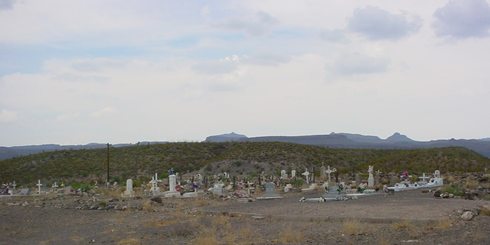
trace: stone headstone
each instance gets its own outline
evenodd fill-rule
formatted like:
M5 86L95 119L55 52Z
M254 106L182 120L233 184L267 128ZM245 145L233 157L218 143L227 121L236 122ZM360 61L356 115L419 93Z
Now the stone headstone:
M223 196L224 194L224 183L220 182L214 184L213 188L211 188L211 192L215 195L219 196Z
M19 195L29 195L30 193L30 189L28 188L23 188L21 189L20 190Z
M169 191L165 192L164 196L167 197L176 197L180 196L180 192L177 192L176 189L176 175L170 175L169 178Z
M355 175L355 181L357 186L361 184L361 179L359 174L357 172Z
M322 179L323 181L326 177L326 172L325 174L326 169L325 166L321 166L320 169L320 176Z
M374 187L374 183L373 170L373 166L369 165L368 174L369 172L368 183L368 187L370 188Z
M272 199L283 198L277 192L276 194L275 188L275 184L272 182L268 182L264 184L265 190L264 194L260 197L257 197L258 200L268 199Z
M296 170L291 170L291 178L295 178L296 176Z
M281 177L279 178L283 179L283 180L288 178L288 176L286 170L281 170Z
M126 189L123 195L123 196L128 197L134 197L133 184L133 183L132 179L127 179L126 184Z

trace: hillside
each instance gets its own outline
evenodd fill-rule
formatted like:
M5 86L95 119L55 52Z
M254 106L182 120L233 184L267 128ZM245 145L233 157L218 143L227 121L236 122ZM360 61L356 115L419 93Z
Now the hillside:
M418 172L431 172L435 169L439 169L443 172L450 171L479 171L490 166L490 160L472 151L462 148L443 148L412 150L378 150L356 149L336 149L287 143L269 142L235 142L233 143L175 143L131 146L110 149L110 166L112 179L120 182L128 178L147 181L155 171L164 176L170 167L181 173L185 173L199 170L212 174L224 171L254 176L263 171L278 174L281 169L289 170L293 168L303 172L304 167L314 167L318 171L322 163L336 168L342 173L349 173L355 171L366 172L369 164L375 164L375 168L385 172L407 170ZM38 178L47 181L90 181L98 180L100 184L105 180L106 168L106 149L84 149L82 150L67 150L47 152L4 160L0 161L0 182L16 181L18 183L34 183Z

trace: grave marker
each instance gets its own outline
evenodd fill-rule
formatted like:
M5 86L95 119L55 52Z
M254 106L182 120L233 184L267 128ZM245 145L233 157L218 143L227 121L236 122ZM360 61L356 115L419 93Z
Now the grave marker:
M35 185L38 187L38 193L36 194L40 195L41 193L41 188L42 184L41 184L40 180L38 180L38 184Z
M124 193L123 192L123 196L128 197L134 197L133 184L133 183L132 179L127 179L126 184L126 189Z

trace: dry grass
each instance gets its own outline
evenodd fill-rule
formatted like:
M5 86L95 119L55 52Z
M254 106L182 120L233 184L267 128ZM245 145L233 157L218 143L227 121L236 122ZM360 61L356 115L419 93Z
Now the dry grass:
M364 232L364 228L363 228L361 223L357 220L347 220L343 222L342 227L342 231L344 234L351 235L356 235L363 234Z
M126 238L121 240L116 244L121 245L138 245L142 244L138 239L132 238Z
M438 221L434 224L434 228L436 229L443 230L449 229L452 225L452 223L450 219L442 219Z
M278 240L279 244L303 244L305 239L304 235L301 231L297 229L293 229L291 225L288 225L280 232L278 236Z
M143 211L152 212L156 210L154 208L151 200L147 200L143 202L142 207L142 209Z
M395 230L399 232L405 232L412 238L416 238L420 236L422 232L420 228L418 227L412 222L408 220L404 220L393 224L392 226L394 229Z
M480 215L485 216L490 216L490 206L483 206L482 208L481 206Z
M216 231L213 229L207 229L197 235L192 241L191 244L204 245L214 245L218 244L218 241L216 237Z
M464 185L466 189L474 189L478 188L479 184L480 183L476 180L472 179L468 179L467 181L466 179L465 185Z
M397 222L392 225L394 229L398 231L412 229L414 226L410 221L406 220L401 220L403 221Z

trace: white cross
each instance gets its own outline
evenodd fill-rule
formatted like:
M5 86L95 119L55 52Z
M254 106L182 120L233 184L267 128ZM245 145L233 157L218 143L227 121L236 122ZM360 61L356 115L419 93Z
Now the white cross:
M427 179L431 178L429 176L428 178L424 172L422 177L418 177L424 182L426 182L426 178Z
M12 184L14 191L16 187L17 186L15 181L14 180Z
M41 188L42 184L41 184L40 180L38 180L38 184L35 185L38 187L38 194L41 194Z
M58 188L57 182L53 182L55 183L52 185L52 188Z
M331 182L331 173L332 173L336 172L336 168L332 168L332 170L328 164L327 170L325 170L325 172L328 176L328 182Z

